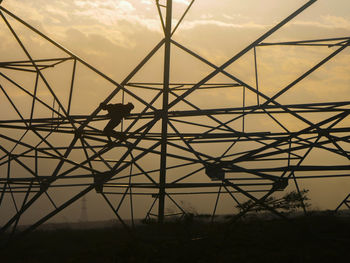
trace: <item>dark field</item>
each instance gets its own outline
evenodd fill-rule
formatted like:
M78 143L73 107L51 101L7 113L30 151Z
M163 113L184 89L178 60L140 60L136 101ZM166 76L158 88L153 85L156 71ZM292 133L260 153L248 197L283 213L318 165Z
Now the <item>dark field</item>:
M123 229L118 227L111 227L99 229L64 229L35 231L31 234L0 250L1 254L0 262L102 262L241 262L337 262L350 262L350 217L343 217L328 215L314 215L288 220L265 220L259 219L240 221L230 226L226 223L216 223L212 224L198 220L189 220L182 222L167 223L161 226L153 224L136 226L131 235Z

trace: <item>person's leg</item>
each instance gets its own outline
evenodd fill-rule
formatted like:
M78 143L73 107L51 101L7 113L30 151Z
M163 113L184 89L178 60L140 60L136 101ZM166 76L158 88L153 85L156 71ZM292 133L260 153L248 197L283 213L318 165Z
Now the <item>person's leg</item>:
M121 119L111 119L107 124L103 131L106 134L111 134L115 131L112 130L121 122Z
M118 138L118 133L115 131L114 130L115 127L118 126L121 121L121 119L111 119L107 124L103 131L106 136L107 136L109 141L112 141L111 137Z

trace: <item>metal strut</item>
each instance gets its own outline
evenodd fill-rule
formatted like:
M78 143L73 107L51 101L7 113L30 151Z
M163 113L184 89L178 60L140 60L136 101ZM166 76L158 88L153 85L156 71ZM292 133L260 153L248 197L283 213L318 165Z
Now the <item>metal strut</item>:
M161 139L161 145L160 168L159 186L158 213L158 222L163 224L164 218L165 196L166 172L167 146L168 120L169 89L170 77L170 57L171 45L172 13L172 0L167 0L166 9L165 35L165 44L164 59L163 90L163 96L162 113L161 120L162 118Z

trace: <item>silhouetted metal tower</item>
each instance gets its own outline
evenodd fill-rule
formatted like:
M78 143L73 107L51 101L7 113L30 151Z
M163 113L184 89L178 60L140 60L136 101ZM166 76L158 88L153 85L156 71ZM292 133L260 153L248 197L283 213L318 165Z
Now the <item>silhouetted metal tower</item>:
M86 197L85 195L81 200L81 212L79 220L81 222L88 222L87 206L87 202Z
M264 42L272 35L317 1L310 0L219 66L175 40L173 36L193 4L192 0L175 26L172 13L174 4L172 0L161 1L155 0L164 35L160 41L120 83L112 79L5 8L0 4L0 16L26 58L22 60L15 59L0 62L0 87L3 101L12 112L13 119L0 118L0 212L7 216L0 231L11 231L15 235L20 218L43 200L49 202L50 208L22 233L30 232L90 192L96 190L124 226L128 227L120 214L121 207L127 205L133 222L136 197L149 198L151 204L146 215L156 217L159 223L164 222L166 201L172 202L181 214L187 213L177 200L177 196L216 195L213 211L214 217L221 197L226 195L233 204L240 204L240 198L253 200L254 205L242 211L242 215L277 191L283 191L291 181L299 192L298 180L308 179L345 177L350 172L348 147L350 127L347 122L350 112L350 100L302 103L280 103L279 98L348 47L350 42L350 37L329 38L276 42ZM294 80L271 95L266 94L259 88L257 50L274 46L326 47L331 53ZM81 104L78 110L74 107L82 97L76 95L80 90L87 98L92 79L102 79L104 84L113 88L104 94L104 103L123 100L127 96L136 106L135 111L123 122L123 130L127 137L126 141L117 139L112 142L103 134L100 123L109 119L106 115L101 115L100 101L96 101L96 92L91 95L94 102L93 108L84 108L88 103ZM212 71L195 83L173 81L171 74L171 53L176 49L209 67ZM202 91L217 89L242 90L242 104L233 104L229 107L210 107L211 97L206 106L199 107L197 97ZM57 57L43 58L38 54L34 55L13 26L14 21L56 50ZM135 77L163 47L162 82L137 82ZM254 67L251 76L255 76L255 86L229 72L228 67L248 53L254 56ZM321 149L342 158L343 163L338 165L306 165L305 161L314 149ZM268 130L250 129L246 125L246 118L261 116L272 122ZM50 77L61 65L68 73L69 81L57 87ZM282 115L302 123L301 127L287 128L280 119ZM22 94L27 103L19 104L13 90ZM256 101L247 104L247 92L256 96ZM64 188L70 195L59 196L55 190ZM230 81L224 82L214 81L216 76L222 76ZM318 114L318 121L308 118L306 114ZM279 216L283 216L272 207L264 207ZM82 214L86 209L85 199L82 199ZM316 171L319 175L299 175ZM28 80L29 84L23 84L22 80ZM146 96L140 92L151 92Z
M171 41L172 17L172 0L167 0L166 5L166 18L164 34L165 34L164 65L163 88L162 118L161 141L161 154L160 163L159 194L159 200L158 219L159 223L162 223L164 219L164 207L165 195L166 173L167 151L168 120L169 93L170 71L170 63ZM159 2L156 3L159 5Z

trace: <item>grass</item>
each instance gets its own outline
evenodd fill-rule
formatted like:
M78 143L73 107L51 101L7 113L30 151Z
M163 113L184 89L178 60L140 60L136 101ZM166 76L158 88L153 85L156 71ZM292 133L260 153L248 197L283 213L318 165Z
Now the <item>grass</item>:
M111 227L103 229L88 229L84 230L72 229L65 229L45 231L36 231L0 250L1 254L0 262L34 262L53 262L143 262L248 262L318 262L347 262L348 250L350 242L350 218L327 215L315 215L295 218L289 221L277 219L273 220L254 219L237 222L229 227L226 223L216 223L212 224L199 220L180 222L170 222L163 225L151 224L137 226L131 235L123 229L116 227Z

